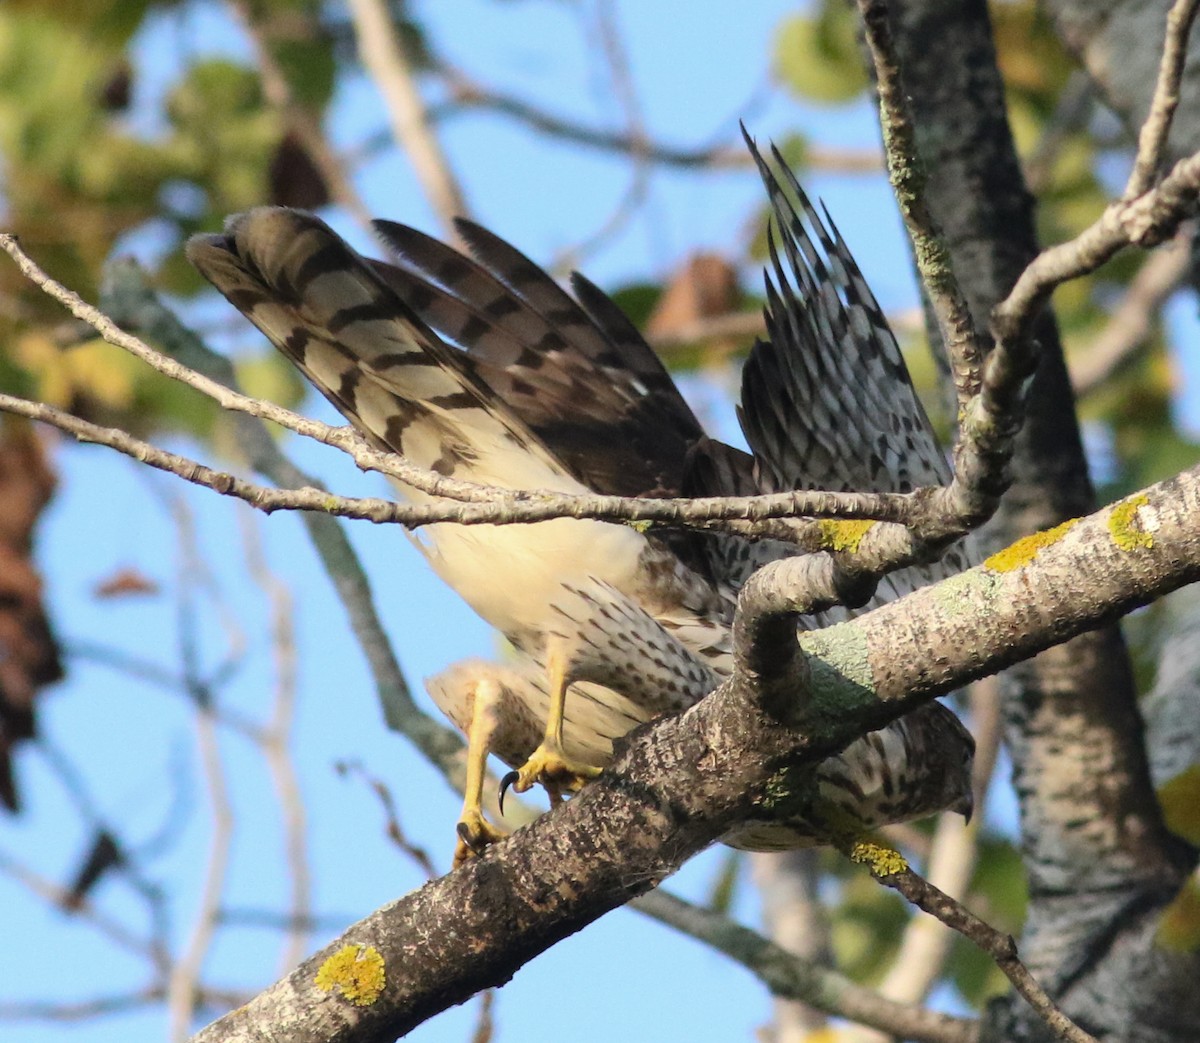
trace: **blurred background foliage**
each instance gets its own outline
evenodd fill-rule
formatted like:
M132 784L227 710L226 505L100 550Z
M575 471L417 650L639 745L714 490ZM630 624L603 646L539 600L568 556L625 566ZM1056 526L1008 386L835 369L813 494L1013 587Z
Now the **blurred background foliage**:
M181 246L189 234L218 228L227 214L266 202L322 208L337 195L301 132L307 119L319 125L341 80L359 74L353 38L340 8L310 0L250 0L232 5L261 52L258 65L197 57L167 85L153 85L153 108L140 101L150 90L131 43L146 20L178 5L178 0L9 0L0 7L0 221L51 274L90 301L98 299L104 265L128 237L151 232L159 250L151 279L164 294L181 302L206 292L197 274L182 260ZM1101 109L1031 1L994 4L997 48L1007 81L1010 116L1034 188L1044 243L1071 237L1099 215L1129 154L1129 140L1115 120ZM0 266L0 387L147 436L182 430L221 451L223 419L207 400L165 379L82 329L7 263ZM1091 441L1098 447L1096 477L1107 498L1141 486L1195 462L1197 445L1179 428L1172 402L1176 393L1159 310L1153 311L1149 328L1080 398ZM853 14L843 0L824 0L780 24L770 61L778 86L811 105L838 106L859 100L868 89ZM906 920L898 899L832 856L826 864L833 943L843 968L866 981L874 981L888 965ZM1072 360L1083 360L1142 270L1144 257L1127 253L1099 273L1065 286L1054 299ZM1023 915L1023 875L1010 842L988 837L973 883L984 914L1001 930L1017 931ZM263 344L235 360L246 385L290 406L304 394L293 370ZM982 955L963 943L952 960L954 986L973 1005L1003 988L999 974ZM680 370L726 366L750 345L750 336L672 344L669 359ZM752 272L765 255L765 206L731 234L724 257L733 270ZM653 323L668 282L699 278L684 267L655 283L608 287L639 323ZM392 5L416 67L436 81L448 69L407 4ZM757 309L757 275L744 278L702 314ZM778 142L802 180L814 144L797 131ZM935 370L924 350L913 350L913 369L929 401L938 401ZM922 322L902 316L897 328L913 349L924 345ZM283 80L267 89L262 54ZM713 890L716 906L730 883L724 878Z
M341 78L359 71L352 36L341 12L311 0L265 0L235 5L286 81L286 101L268 99L258 67L199 57L158 94L158 112L130 120L130 106L144 86L130 44L144 20L179 0L10 0L0 11L0 148L3 165L3 219L54 276L94 301L103 264L125 237L152 226L162 249L154 279L162 291L187 298L203 291L199 277L182 259L181 244L195 231L218 228L225 215L264 202L320 208L332 193L293 129L292 114L296 108L320 121ZM1114 162L1127 154L1128 140L1088 96L1072 63L1031 2L995 4L993 15L1012 123L1038 197L1043 242L1068 239L1098 215L1114 186ZM198 396L181 396L168 384L64 324L61 310L8 266L0 268L1 331L9 348L0 361L0 381L88 415L130 416L140 433L164 427L208 435L217 419ZM1173 423L1171 370L1157 326L1139 349L1122 359L1117 374L1083 401L1084 414L1114 449L1099 478L1115 492L1133 489L1178 469L1196 450ZM780 86L809 104L834 106L858 100L868 89L852 11L838 0L826 0L780 24L771 61ZM1127 253L1096 275L1068 284L1055 298L1070 353L1082 352L1104 326L1112 307L1139 268L1143 258ZM442 65L406 4L393 6L416 65L436 77ZM765 209L745 227L754 228L750 244L729 242L731 258L765 257ZM630 287L620 298L639 322L654 312L655 287ZM777 142L788 161L803 175L808 144L799 132ZM703 363L706 352L677 348L671 361L685 368ZM757 305L752 291L737 302L748 310ZM924 336L911 322L901 326L913 339ZM934 372L917 362L918 376L929 382Z

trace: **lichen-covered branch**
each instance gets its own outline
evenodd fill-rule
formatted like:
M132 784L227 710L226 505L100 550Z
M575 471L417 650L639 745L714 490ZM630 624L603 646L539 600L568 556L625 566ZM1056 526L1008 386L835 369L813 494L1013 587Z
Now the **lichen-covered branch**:
M905 92L889 21L888 0L859 0L859 8L875 70L885 153L892 185L914 249L918 271L942 333L954 378L960 412L980 390L980 370L985 349L954 274L950 254L926 204L926 179L916 142L915 129Z
M1006 734L1020 806L1021 847L1031 897L1021 944L1023 959L1064 1011L1097 1034L1160 1041L1177 1039L1180 1018L1195 1020L1194 1005L1155 1002L1150 997L1192 995L1196 964L1155 946L1157 912L1177 891L1188 860L1166 831L1150 785L1132 672L1119 628L1105 625L1019 665L1004 678ZM1024 186L1006 115L1004 85L997 64L988 7L980 0L948 5L932 0L914 0L896 8L896 32L930 181L931 206L953 249L972 309L980 321L1008 294L1037 253L1032 200ZM1038 369L1029 386L1025 426L1016 437L1011 463L1013 484L1005 496L990 537L994 544L1065 522L1092 509L1093 496L1055 320L1049 310L1028 294L1015 305L1023 318L1008 329L988 364L1021 370L1035 356ZM1045 1038L1042 1020L1015 999L988 1008L995 1037L1024 1043ZM1076 7L1080 21L1108 24L1115 5L1087 4ZM1113 245L1128 240L1111 215ZM1123 12L1146 11L1153 5L1124 5ZM1153 44L1155 66L1161 51L1161 35ZM952 64L941 58L951 49L960 58ZM1095 236L1106 218L1084 235Z
M866 866L877 880L904 896L909 902L966 937L990 956L1018 992L1040 1016L1055 1037L1068 1043L1096 1043L1095 1038L1081 1029L1062 1013L1020 960L1015 939L998 931L972 913L956 900L915 873L903 858L893 851L868 843L857 843L846 851L852 860Z

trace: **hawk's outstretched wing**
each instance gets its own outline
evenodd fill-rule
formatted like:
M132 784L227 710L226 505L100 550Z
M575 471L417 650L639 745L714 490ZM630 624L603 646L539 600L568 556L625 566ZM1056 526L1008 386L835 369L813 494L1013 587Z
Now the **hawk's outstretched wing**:
M230 220L224 235L195 238L187 251L192 262L374 443L442 474L507 489L586 493L584 481L617 482L610 454L638 486L657 485L659 461L672 470L670 435L680 458L698 426L659 364L637 375L632 388L615 379L630 371L603 329L518 253L476 229L481 249L511 274L507 288L469 260L440 257L440 270L459 296L428 285L419 294L405 273L362 258L318 218L296 211L263 208ZM476 611L543 667L550 699L543 741L517 775L518 791L541 782L554 793L579 786L596 768L566 756L562 738L567 688L574 682L589 681L642 702L643 707L683 708L713 688L707 659L726 660L732 600L663 541L626 526L584 519L562 518L528 525L431 525L421 546L434 568ZM492 835L479 810L478 787L488 747L475 742L469 759L472 799L460 825L463 856ZM455 329L462 346L451 345L419 316L410 302L423 304L432 319ZM648 410L645 400L657 391L664 401ZM609 415L618 422L606 429L595 419ZM665 457L653 455L658 440L666 442ZM422 495L400 486L410 500Z
M438 473L481 480L480 470L505 470L506 487L575 487L559 464L533 434L495 400L474 359L444 343L380 277L372 267L316 216L282 208L260 208L230 219L223 235L193 237L187 246L188 259L291 360L343 415L374 443Z
M610 299L580 276L573 277L578 303L523 254L480 226L460 218L455 224L477 259L468 258L415 229L384 220L373 224L396 256L399 265L376 264L376 271L444 337L463 347L495 394L553 449L556 456L588 489L619 495L676 495L687 450L704 432L656 354Z
M949 466L911 380L903 355L882 311L852 255L826 212L824 221L776 150L772 150L779 176L746 139L770 198L775 228L767 230L771 265L765 272L767 338L756 342L744 366L738 415L752 456L715 442L701 443L693 454L687 488L692 495L740 495L810 489L904 494L918 487L944 485L951 479ZM914 589L966 569L974 563L970 546L960 543L948 549L936 563L905 568L882 578L876 596L859 611L867 611ZM735 588L766 562L796 552L793 547L768 541L749 546L735 537L721 537L709 544ZM824 625L847 615L839 609L813 618L809 624Z
M882 311L849 250L827 213L822 219L776 150L773 155L783 183L751 144L751 150L768 192L778 234L768 231L771 268L764 272L768 339L755 345L744 368L739 418L756 460L762 491L808 489L905 493L917 487L946 484L952 475L914 388L902 353Z

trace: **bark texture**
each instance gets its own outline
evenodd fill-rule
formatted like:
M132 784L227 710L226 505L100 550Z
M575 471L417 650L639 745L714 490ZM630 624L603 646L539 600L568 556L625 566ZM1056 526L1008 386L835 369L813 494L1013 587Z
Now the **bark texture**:
M1149 111L1161 55L1167 16L1173 0L1045 0L1044 5L1062 42L1077 57L1107 105L1119 116L1132 135L1136 133ZM1200 150L1200 52L1191 47L1180 86L1180 102L1174 118L1167 151L1168 162Z

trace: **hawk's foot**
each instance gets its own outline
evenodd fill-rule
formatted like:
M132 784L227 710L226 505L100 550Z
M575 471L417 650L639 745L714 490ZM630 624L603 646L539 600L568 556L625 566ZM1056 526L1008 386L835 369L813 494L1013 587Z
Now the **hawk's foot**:
M550 743L543 742L520 768L507 774L501 782L500 801L510 786L517 792L525 792L537 783L541 783L550 795L552 801L557 802L563 792L578 792L585 784L598 776L602 770L593 766L569 760L561 749Z
M457 825L458 840L454 852L453 867L457 868L470 858L481 853L489 845L506 838L508 834L487 822L479 810L464 810Z

